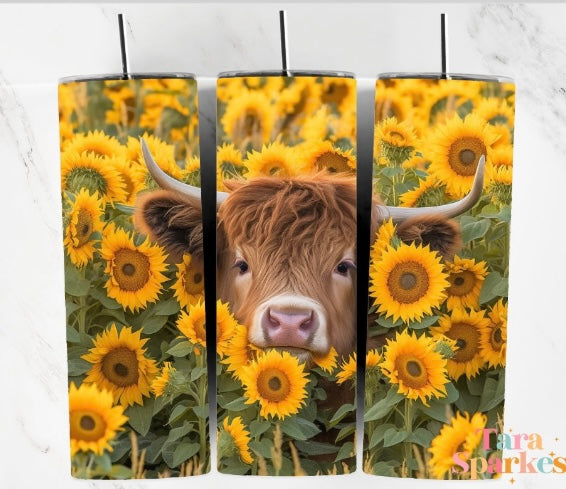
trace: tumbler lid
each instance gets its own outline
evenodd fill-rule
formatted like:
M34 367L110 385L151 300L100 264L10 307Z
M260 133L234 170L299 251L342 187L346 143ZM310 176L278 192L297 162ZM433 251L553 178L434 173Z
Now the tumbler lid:
M63 84L67 83L76 82L107 81L122 81L133 80L160 79L196 79L195 75L191 73L174 72L168 73L153 73L149 72L147 73L130 73L126 76L122 73L107 74L80 76L74 76L64 77L59 79L59 84Z
M414 72L389 72L377 74L377 79L385 80L392 79L408 79L445 80L477 81L508 83L514 83L513 79L509 77L496 75L481 75L473 74L451 73L429 72L422 73Z
M261 71L228 71L219 73L218 77L219 79L226 78L249 77L322 77L345 78L355 79L354 73L343 71L309 70L308 70L265 70Z

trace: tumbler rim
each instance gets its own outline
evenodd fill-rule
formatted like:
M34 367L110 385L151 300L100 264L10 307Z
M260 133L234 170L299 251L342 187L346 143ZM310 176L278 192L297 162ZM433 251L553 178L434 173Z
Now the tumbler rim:
M196 76L192 73L176 72L142 72L140 73L129 73L126 75L118 73L91 75L81 76L83 75L70 76L59 78L58 83L63 84L74 82L108 81L123 81L134 80L157 79L185 79L196 80Z
M245 71L240 70L219 72L217 79L227 78L248 77L321 77L344 78L355 79L355 74L351 72L343 71L317 70L286 70L279 69L275 70Z
M384 72L377 75L377 80L398 79L419 79L440 80L445 79L449 80L470 81L487 81L505 83L515 83L512 77L498 75L480 75L476 74L454 73L428 72Z

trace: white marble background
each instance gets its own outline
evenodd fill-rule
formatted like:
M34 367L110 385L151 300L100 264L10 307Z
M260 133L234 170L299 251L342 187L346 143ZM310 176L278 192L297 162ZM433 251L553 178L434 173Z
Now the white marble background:
M238 487L287 487L290 480L233 477L214 474L194 479L103 483L72 480L69 475L62 243L60 217L58 128L56 86L60 76L114 72L120 69L115 13L125 12L129 25L131 71L191 71L210 87L217 71L279 67L278 8L287 8L292 68L341 69L356 72L363 90L371 90L376 73L386 71L434 71L439 69L439 12L448 13L450 68L455 72L510 75L517 81L516 133L512 231L506 426L516 432L539 432L545 439L544 451L532 455L566 454L565 390L566 348L564 233L561 226L566 179L566 34L563 28L566 5L394 4L131 4L0 5L0 152L2 228L0 246L0 488L211 488L225 483ZM293 479L293 486L336 488L348 483L362 488L459 487L476 488L485 483L414 481L378 478L359 473L344 477ZM494 488L551 489L564 486L566 475L517 475L513 486L508 475L489 485Z

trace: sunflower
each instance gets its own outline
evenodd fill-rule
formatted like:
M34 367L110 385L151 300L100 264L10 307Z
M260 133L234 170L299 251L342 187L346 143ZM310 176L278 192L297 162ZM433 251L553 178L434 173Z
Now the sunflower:
M146 307L149 302L155 303L167 278L163 273L168 268L165 262L167 255L160 246L150 244L147 237L141 244L136 245L132 237L123 229L110 225L105 230L101 250L101 255L106 261L106 267L105 272L109 277L105 285L108 296L115 299L125 309L129 308L133 312Z
M384 251L379 261L373 264L370 274L371 282L370 295L375 298L375 304L379 305L378 312L393 317L394 322L400 317L404 322L420 320L425 314L431 314L432 308L439 307L445 297L445 290L448 284L439 255L428 247L416 246L413 242L409 245L403 243L396 249L390 247Z
M254 149L258 149L264 144L269 141L273 127L275 116L274 108L265 94L258 91L243 90L242 92L228 101L225 112L220 121L225 134L234 145L242 150L250 144Z
M391 164L398 165L409 159L415 148L417 137L413 127L408 121L398 122L394 116L380 121L375 125L374 136L374 158L386 158Z
M224 180L229 179L237 178L241 176L245 170L245 165L244 165L241 152L232 144L225 143L217 148L217 189L221 191L225 191L227 190L224 185Z
M422 102L417 108L415 117L420 120L423 127L433 126L445 123L453 117L469 113L475 105L479 94L477 82L448 80L438 80L435 84L428 87L427 93Z
M337 364L336 359L337 361L338 354L334 347L331 347L327 354L323 355L313 355L312 359L314 363L327 373L331 373L336 368Z
M115 401L127 407L136 403L142 405L144 396L150 397L150 384L158 371L155 360L145 357L146 351L144 347L148 339L141 339L141 330L133 332L131 327L123 326L119 333L116 326L112 324L110 328L103 331L93 341L94 345L82 358L93 365L89 371L84 381L86 383L95 383L99 388L109 390L114 396Z
M429 163L428 159L416 153L407 160L402 163L402 168L407 169L416 169L420 170L425 171Z
M108 135L101 131L91 131L86 134L82 133L78 133L70 140L66 143L63 149L66 152L76 153L81 154L87 152L102 157L122 157L126 156L126 150L116 138Z
M189 340L194 345L200 345L206 348L206 342L205 309L203 300L199 299L196 303L189 306L188 312L182 311L177 320L177 327Z
M93 153L84 152L80 153L73 151L64 151L61 156L61 190L77 194L82 188L86 188L92 193L97 192L105 203L114 201L123 202L126 198L126 189L118 171L112 163L112 160L107 160Z
M307 396L306 386L308 382L307 373L304 372L304 364L300 364L297 358L285 351L281 353L274 349L260 356L249 365L241 369L241 381L245 390L244 395L247 399L246 404L260 403L260 415L266 418L270 416L283 419L287 416L296 414L304 403Z
M63 147L67 141L74 137L74 129L72 124L68 122L63 120L64 121L60 121L59 125L60 143L60 147Z
M496 167L488 167L486 174L489 183L488 190L492 195L494 203L502 205L510 205L512 198L512 173L513 169L512 166L498 166Z
M418 186L402 194L399 201L401 207L417 207L438 206L444 204L447 198L445 188L434 176L428 176L427 178L419 180Z
M514 126L514 113L513 108L508 105L506 101L497 97L490 97L488 98L483 98L479 103L474 113L483 118L487 122L492 125L505 125L511 128Z
M344 141L352 147L356 146L356 131L357 125L356 110L351 110L337 115L331 113L327 119L330 131L328 138L334 142L340 141L340 142Z
M437 128L437 130L431 135L429 157L431 161L429 172L446 185L448 191L453 198L462 198L471 188L478 163L482 155L486 155L488 167L491 160L491 145L495 142L497 137L485 121L474 114L470 114L463 120L456 116Z
M330 173L337 173L352 172L356 167L356 161L351 149L344 151L334 147L331 141L310 141L301 146L300 158L306 170L307 168L313 171L320 171L324 170Z
M492 145L493 150L503 147L510 146L512 143L512 131L508 127L504 125L499 124L490 126L492 133L497 137L496 141Z
M104 93L112 102L112 108L106 111L105 116L106 123L120 126L129 127L134 125L136 112L138 105L135 92L129 84L111 84L107 82L104 89Z
M262 147L261 151L253 151L248 153L246 161L244 162L248 172L244 175L247 180L256 177L265 176L289 177L300 173L302 168L296 168L296 163L293 158L294 152L291 148L277 141Z
M491 163L493 168L502 167L513 167L513 147L509 144L503 146L499 146L495 149L493 151L491 155Z
M376 348L371 350L369 350L366 354L366 370L377 368L382 359L381 355Z
M379 227L376 233L375 239L371 248L370 259L371 257L371 262L370 266L373 268L380 259L383 253L392 243L395 233L396 228L391 218L382 223Z
M447 306L448 310L466 307L476 309L479 307L479 297L483 283L488 272L486 262L482 261L477 262L473 259L460 258L456 255L451 263L446 263L446 268L450 285L446 291L447 295Z
M204 289L204 278L203 265L201 261L195 259L188 253L183 255L183 262L177 265L178 269L176 275L176 283L170 287L175 291L174 295L177 299L181 307L184 308L194 304L203 297Z
M299 125L303 123L304 119L320 107L321 87L314 77L299 77L291 78L290 84L278 94L276 106L281 118L281 123L280 131L288 130L290 124Z
M235 447L240 458L245 464L252 464L254 460L249 449L250 437L250 433L246 428L241 417L236 415L230 422L227 415L223 420L222 425L224 433L229 435L231 444Z
M58 96L59 118L60 122L65 122L70 124L73 113L77 110L77 104L75 96L75 88L76 86L73 82L68 84L58 84Z
M113 397L111 392L107 390L99 390L95 384L81 384L78 389L72 382L69 389L69 409L71 457L80 451L87 452L91 451L98 455L102 455L104 450L113 451L113 447L109 443L128 420L124 413L124 406L113 406Z
M342 362L340 366L340 371L336 375L336 380L339 385L350 379L353 383L356 379L357 371L357 355L355 351L354 353L349 356L347 360Z
M322 79L322 89L320 98L323 103L335 106L338 112L344 112L351 111L356 109L356 79L327 77Z
M71 262L77 267L81 267L93 259L96 240L91 238L93 233L100 233L103 227L103 223L101 219L103 211L103 202L98 199L97 193L91 195L87 189L83 188L79 192L72 205L72 209L69 213L69 223L66 229L64 243Z
M450 473L455 464L454 455L461 452L466 452L468 457L471 457L473 453L479 445L483 435L483 430L486 426L487 420L486 416L480 413L476 413L470 418L469 413L460 414L458 411L449 424L445 424L441 429L439 434L432 440L430 448L428 450L431 456L429 463L429 469L431 474L438 479L442 479L445 475Z
M227 371L232 373L235 378L240 379L241 370L257 357L258 352L264 351L248 341L248 330L246 326L240 324L236 324L231 337L225 349L225 358L220 361L227 366Z
M121 179L124 185L126 195L123 201L124 204L134 206L137 194L144 188L145 173L139 165L130 165L128 161L124 158L115 158L111 160L113 166L118 172Z
M507 332L507 305L501 299L494 304L488 313L489 324L482 332L480 340L481 344L481 354L490 367L504 366L506 358Z
M464 310L456 309L449 315L442 316L439 320L439 326L431 328L431 332L436 336L440 334L456 341L456 351L452 357L447 361L447 369L451 378L457 380L464 374L468 379L477 375L484 364L484 361L481 354L481 338L489 324L489 319L485 318L484 311L473 311L467 312Z
M375 123L394 116L398 121L411 120L412 112L411 98L402 96L395 88L386 86L385 80L377 80L376 84L375 101Z
M398 392L413 400L420 399L426 406L431 398L442 398L446 396L446 385L449 381L446 372L446 359L435 350L435 343L432 338L425 335L417 337L415 333L409 333L405 330L401 333L397 332L394 340L388 339L383 361L381 365L382 372L387 376L392 384L398 385Z
M217 339L216 352L222 359L227 353L230 341L235 332L235 329L238 323L229 309L229 305L218 300L216 306L216 333Z
M325 104L317 110L312 116L307 118L300 128L299 133L300 138L306 141L321 141L325 140L328 134L328 129L329 109Z
M181 172L181 180L186 183L193 186L201 187L201 173L200 156L192 156L186 160L185 166Z
M173 367L171 362L164 362L161 372L157 375L151 383L151 390L157 398L164 395L171 379L172 374L176 372L176 369Z

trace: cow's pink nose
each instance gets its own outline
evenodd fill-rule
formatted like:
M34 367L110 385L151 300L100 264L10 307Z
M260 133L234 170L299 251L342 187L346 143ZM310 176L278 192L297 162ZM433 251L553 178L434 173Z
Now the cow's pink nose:
M305 348L310 342L314 333L318 326L316 316L312 310L280 310L268 308L264 314L262 324L265 337L271 346L284 346L301 348Z

